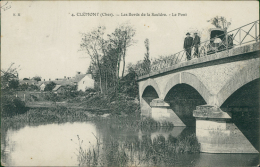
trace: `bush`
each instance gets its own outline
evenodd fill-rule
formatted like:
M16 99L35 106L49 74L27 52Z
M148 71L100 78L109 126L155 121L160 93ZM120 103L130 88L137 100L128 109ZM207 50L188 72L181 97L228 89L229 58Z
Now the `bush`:
M51 81L51 82L46 85L44 89L44 91L51 91L55 88L56 84L57 83L55 83Z
M27 110L26 106L25 108L25 103L19 98L17 98L13 96L3 96L1 102L1 109L2 115L3 117L16 115L17 114L21 114L26 112Z
M91 88L86 88L85 93L87 93L88 94L94 92L92 93L96 92L96 90Z
M45 99L45 100L54 102L55 104L59 99L59 98L57 94L52 92L47 92L49 93L46 93L44 97Z

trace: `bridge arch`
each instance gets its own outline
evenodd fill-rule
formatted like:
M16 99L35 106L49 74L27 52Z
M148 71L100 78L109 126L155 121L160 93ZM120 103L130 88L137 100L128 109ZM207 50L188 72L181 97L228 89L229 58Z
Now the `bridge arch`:
M253 66L248 66L243 68L230 79L222 88L217 95L217 97L219 105L220 106L236 91L240 88L249 83L259 78L259 63L257 62L252 65Z
M172 88L178 84L186 84L192 87L197 91L199 92L199 93L208 104L209 101L211 96L212 96L209 91L206 87L194 74L187 72L184 72L177 74L170 78L167 83L164 89L164 96L163 98L164 100L167 94Z
M259 151L260 147L259 146L259 132L260 134L259 127L259 114L260 116L259 109L259 88L260 80L259 78L246 83L246 84L239 88L226 99L220 107L222 111L229 112L232 117L232 123L234 123L237 127L255 148L255 149Z
M161 94L161 92L157 83L152 79L148 79L143 85L140 91L140 96L142 97L143 94L145 89L149 86L153 87L160 98Z

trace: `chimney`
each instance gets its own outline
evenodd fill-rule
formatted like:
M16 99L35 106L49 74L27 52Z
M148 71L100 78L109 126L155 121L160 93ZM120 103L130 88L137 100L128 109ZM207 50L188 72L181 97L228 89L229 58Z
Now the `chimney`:
M51 81L50 77L49 80L50 81Z
M45 79L44 80L45 82Z
M64 76L64 79L66 79L66 76Z
M77 74L80 74L82 72L77 72Z

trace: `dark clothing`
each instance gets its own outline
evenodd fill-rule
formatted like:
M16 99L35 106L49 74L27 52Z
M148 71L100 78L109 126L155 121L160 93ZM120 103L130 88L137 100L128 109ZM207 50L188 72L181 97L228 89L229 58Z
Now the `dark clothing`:
M187 60L191 60L191 52L192 48L188 47L190 48L184 49L186 50L186 54Z
M198 45L200 45L200 37L199 36L195 36L193 42L192 46L193 44L193 46Z
M186 37L184 43L184 49L186 50L186 54L187 60L190 60L191 58L191 49L193 42L193 38L191 37Z
M191 37L186 37L184 43L184 48L186 49L191 47L193 43L193 38Z
M199 50L199 45L194 45L194 58L196 55L198 59L200 57Z
M196 35L194 38L193 42L194 50L194 55L198 57L199 57L199 49L200 41L200 37Z

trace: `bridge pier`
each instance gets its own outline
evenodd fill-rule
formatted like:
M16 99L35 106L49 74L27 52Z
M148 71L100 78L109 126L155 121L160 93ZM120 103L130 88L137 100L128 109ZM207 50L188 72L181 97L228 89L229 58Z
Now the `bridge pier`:
M195 108L197 109L193 111L193 115L196 119L196 134L198 141L201 145L201 152L212 153L259 153L237 127L234 123L231 122L231 114L224 112L218 107L213 106L209 105L202 105Z
M151 110L151 116L154 120L162 122L166 121L167 122L171 122L175 125L173 126L186 126L181 120L174 112L170 107L170 105L163 100L159 98L155 99L153 99L151 103L150 102Z

